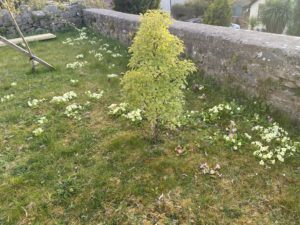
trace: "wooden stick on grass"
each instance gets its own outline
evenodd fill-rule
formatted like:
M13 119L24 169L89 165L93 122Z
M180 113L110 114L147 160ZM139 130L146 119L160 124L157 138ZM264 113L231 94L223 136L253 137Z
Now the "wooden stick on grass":
M18 24L15 19L14 14L13 16L12 10L10 6L6 1L7 0L0 0L0 4L1 4L8 10L10 17L11 17L14 24L18 33L22 39L27 51L14 44L8 40L1 36L0 37L1 40L5 43L17 50L28 55L30 60L32 63L32 71L35 72L35 65L34 61L36 61L51 69L55 69L53 66L46 62L42 60L35 56L34 55L31 50L28 43L25 38Z
M7 39L0 35L0 41L1 41L6 44L10 46L16 50L27 56L33 60L38 62L43 65L49 68L50 69L55 69L52 65L39 58L31 53L22 48L17 45L13 43Z

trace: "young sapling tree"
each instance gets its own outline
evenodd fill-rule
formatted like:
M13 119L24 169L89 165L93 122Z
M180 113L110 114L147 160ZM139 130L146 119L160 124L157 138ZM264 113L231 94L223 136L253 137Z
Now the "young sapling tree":
M183 111L184 99L184 88L186 84L186 79L188 75L196 70L195 65L190 61L180 57L184 50L184 44L180 39L169 32L169 27L172 22L169 14L156 10L146 12L141 18L141 25L134 39L129 51L132 55L129 64L130 69L125 75L122 81L122 87L124 96L130 107L142 110L150 127L152 137L154 141L157 141L159 128L164 127L173 129Z

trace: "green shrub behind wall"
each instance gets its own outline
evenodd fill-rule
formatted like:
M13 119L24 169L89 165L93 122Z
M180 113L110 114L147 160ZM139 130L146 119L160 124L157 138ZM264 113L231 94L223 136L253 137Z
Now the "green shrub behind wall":
M291 20L288 32L288 34L298 36L300 36L300 0L294 0L294 4L292 20Z
M160 0L114 0L114 8L117 12L118 11L135 14L145 13L148 9L158 9L160 6Z
M210 4L210 5L206 11L204 17L204 23L212 25L221 26L229 26L231 22L232 16L232 11L230 3L228 0L214 0L212 4Z
M212 0L190 0L182 4L174 4L172 7L171 12L173 17L178 20L185 20L193 18L197 18L203 16L208 7Z

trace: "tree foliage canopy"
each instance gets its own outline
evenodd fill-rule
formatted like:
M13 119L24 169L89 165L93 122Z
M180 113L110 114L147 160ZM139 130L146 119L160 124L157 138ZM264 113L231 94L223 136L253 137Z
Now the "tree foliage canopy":
M160 0L114 0L114 9L118 11L130 13L135 14L145 13L148 9L158 9L160 5Z
M228 0L216 0L211 4L210 5L205 13L204 18L204 23L212 25L223 26L229 26L231 22L232 16L232 10L230 4Z
M184 51L184 46L182 41L170 33L168 29L171 23L170 15L159 11L149 11L141 18L141 25L134 39L129 51L132 55L129 64L130 69L125 75L122 81L123 89L123 93L126 101L133 108L138 108L144 111L147 120L151 127L153 137L156 136L158 129L161 125L172 128L183 111L184 97L183 88L186 82L186 78L190 73L195 71L196 67L191 61L181 59L180 56Z
M180 20L185 20L193 18L196 18L204 15L204 14L211 2L211 0L190 0L183 4L174 4L171 9L172 15L175 19Z

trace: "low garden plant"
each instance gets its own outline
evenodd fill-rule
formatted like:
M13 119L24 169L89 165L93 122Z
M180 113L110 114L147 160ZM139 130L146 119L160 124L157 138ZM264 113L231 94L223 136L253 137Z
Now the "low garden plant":
M135 37L129 51L132 55L129 64L130 69L125 75L122 81L123 92L125 100L131 109L139 109L144 115L149 125L153 140L157 141L159 130L162 126L174 129L183 110L184 100L184 90L186 83L186 77L197 69L191 61L179 58L184 50L184 45L178 38L170 33L168 29L171 23L171 19L169 14L159 11L150 11L143 15L140 28Z

